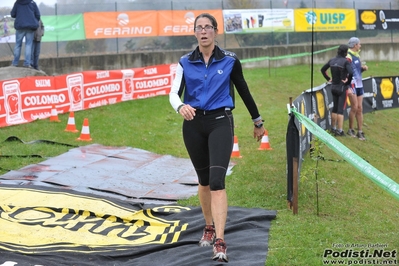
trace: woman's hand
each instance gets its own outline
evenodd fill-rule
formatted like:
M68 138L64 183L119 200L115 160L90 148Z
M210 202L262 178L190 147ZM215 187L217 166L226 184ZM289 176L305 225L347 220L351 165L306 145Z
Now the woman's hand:
M258 143L261 140L265 133L265 128L263 126L259 128L255 126L254 127L254 133L253 135L256 140L257 138Z
M186 104L179 109L179 113L182 115L185 120L192 120L194 118L196 109L187 104Z

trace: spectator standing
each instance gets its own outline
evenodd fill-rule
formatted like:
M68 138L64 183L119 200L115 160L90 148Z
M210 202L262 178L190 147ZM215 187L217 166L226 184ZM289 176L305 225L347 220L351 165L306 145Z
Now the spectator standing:
M32 0L16 0L12 9L10 13L12 18L15 18L14 25L15 30L16 28L16 43L14 49L14 58L12 62L12 66L18 66L20 58L23 40L25 37L25 60L23 64L24 67L31 68L31 64L32 44L35 30L39 27L40 13L36 3Z
M4 35L4 37L8 36L9 32L8 20L7 17L4 17L3 27L4 33L3 37Z
M331 123L332 131L335 136L345 136L345 132L343 130L344 112L346 101L346 92L347 88L351 83L353 73L352 68L350 62L346 58L348 51L348 45L340 45L337 52L337 56L331 59L321 68L321 72L324 78L329 82L331 82L331 90L333 98L333 106L331 119ZM327 72L329 68L331 72L331 79Z
M348 91L348 95L351 105L351 109L349 115L349 128L347 134L353 137L357 137L361 140L366 140L364 133L362 129L363 123L363 98L364 92L362 80L362 73L368 70L368 66L362 64L360 57L360 53L361 45L360 40L356 37L351 37L348 42L349 49L348 53L347 58L351 64L353 71L353 77L351 87ZM355 135L354 125L354 121L356 117L358 131Z
M32 56L31 65L34 69L39 70L39 59L41 48L41 40L43 35L44 37L44 26L41 19L39 21L39 26L35 32L34 33L34 38L32 44Z
M173 82L169 98L171 105L184 119L182 129L184 143L198 177L198 195L201 206L205 224L202 236L199 242L200 246L213 246L213 261L228 262L226 243L224 237L228 208L227 196L225 186L225 178L232 152L234 136L234 124L232 111L235 107L234 100L234 85L248 110L254 124L253 136L257 141L261 140L265 132L262 119L242 73L242 65L234 53L222 49L215 43L218 31L218 25L216 19L208 13L202 13L194 20L194 31L198 44L195 50L181 57L176 70L176 76ZM184 94L183 101L179 97Z

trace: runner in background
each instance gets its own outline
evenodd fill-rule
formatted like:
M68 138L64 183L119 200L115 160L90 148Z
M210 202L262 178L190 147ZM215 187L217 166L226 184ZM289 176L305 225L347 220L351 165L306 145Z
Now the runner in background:
M4 19L3 26L3 32L4 30L3 37L5 37L9 35L9 33L8 18L6 17L2 18Z
M344 137L345 133L343 130L344 113L346 102L346 93L347 89L351 82L352 78L352 69L350 64L346 58L348 51L348 45L340 45L337 51L337 56L329 60L326 64L322 66L321 73L326 80L331 83L331 91L333 98L333 105L331 119L331 131L335 136ZM328 75L327 70L330 69L331 77Z
M349 48L347 58L351 64L353 71L353 77L351 87L348 91L348 96L350 100L351 105L351 109L349 115L349 128L347 134L353 137L357 137L361 140L366 140L364 133L362 129L363 123L363 98L364 92L362 80L362 72L367 71L369 66L362 64L360 57L360 53L361 45L360 41L357 37L353 37L349 39L348 44ZM357 122L357 129L358 131L356 135L354 128L354 123L355 117Z

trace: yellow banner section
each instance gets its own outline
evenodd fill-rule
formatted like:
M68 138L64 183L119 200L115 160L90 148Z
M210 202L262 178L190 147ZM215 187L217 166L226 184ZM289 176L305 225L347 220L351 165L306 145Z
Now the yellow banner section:
M147 244L161 244L177 242L181 232L186 230L188 224L182 224L177 220L167 220L157 217L157 212L181 212L190 209L177 206L160 206L155 209L139 209L127 204L123 206L108 200L71 193L40 190L24 188L14 188L0 187L0 227L2 232L0 236L0 248L25 253L29 253L41 251L54 251L58 250L88 252L92 253L109 250L122 250Z
M356 31L356 14L355 9L308 9L295 9L295 32L309 32L313 31L318 32L347 31Z

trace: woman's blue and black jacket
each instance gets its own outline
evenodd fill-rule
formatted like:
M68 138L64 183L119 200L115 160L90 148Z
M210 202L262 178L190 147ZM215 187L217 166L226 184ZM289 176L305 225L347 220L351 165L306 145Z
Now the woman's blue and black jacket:
M238 58L234 53L224 50L216 45L213 53L207 65L204 61L198 47L193 51L181 57L179 63L183 70L183 75L180 83L179 96L183 96L183 102L190 105L195 108L203 110L214 110L224 107L235 108L234 87L235 87L251 115L252 119L256 119L260 116L257 107L242 73L242 66Z

